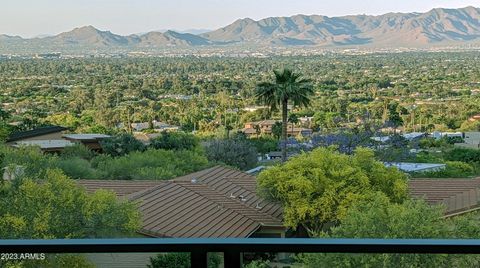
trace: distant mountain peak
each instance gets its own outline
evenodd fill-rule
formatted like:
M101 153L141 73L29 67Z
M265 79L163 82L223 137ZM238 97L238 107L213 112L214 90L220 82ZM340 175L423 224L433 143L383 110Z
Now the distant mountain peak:
M424 13L389 13L381 15L353 15L337 17L299 14L288 17L269 17L257 21L250 18L238 19L231 24L213 31L200 30L195 34L197 30L185 31L173 30L155 31L137 35L121 36L108 31L102 31L91 25L76 28L71 31L54 36L42 38L26 39L4 35L0 35L2 48L10 46L14 48L22 46L38 47L67 48L112 48L117 47L137 49L142 48L184 47L218 45L281 46L354 47L364 46L387 47L427 47L439 45L449 45L480 44L480 9L472 6L456 9L436 8Z

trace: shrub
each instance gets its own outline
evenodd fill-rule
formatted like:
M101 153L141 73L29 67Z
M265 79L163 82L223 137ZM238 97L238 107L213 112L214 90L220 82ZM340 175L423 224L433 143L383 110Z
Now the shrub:
M196 148L199 144L198 139L194 135L181 132L164 132L158 137L152 140L150 146L155 149L176 150L192 150Z
M102 141L101 144L104 153L108 154L112 156L123 156L131 152L139 151L143 151L146 147L141 142L136 139L131 135L127 134L122 134L115 136L113 136Z
M190 253L163 253L165 254L160 254L153 258L149 258L151 263L147 266L150 268L167 268L171 267L180 268L191 268L190 259ZM218 268L222 261L221 257L215 253L210 253L208 256L208 268Z
M457 161L469 163L480 163L480 150L473 149L459 148L454 148L454 149L448 152L445 156L446 160L453 161Z
M253 138L249 140L259 153L266 154L273 151L277 151L279 149L279 145L278 140L271 136L262 136L257 138Z
M55 166L57 157L53 157L43 154L39 147L33 146L26 146L18 148L13 148L5 146L0 146L0 160L3 160L0 164L1 167L14 166L21 166L24 171L23 174L27 177L38 179L43 179L45 175L45 170L50 167Z
M255 148L248 140L240 139L216 139L205 143L205 152L208 160L214 162L221 163L244 170L249 169L255 167L258 161L257 156L257 152Z
M125 156L113 158L111 157L102 157L98 160L94 160L98 170L102 174L103 178L110 179L144 179L159 180L168 179L194 172L208 167L208 161L205 156L193 151L171 151L150 149L144 152L133 152Z
M75 157L87 160L91 160L95 155L95 153L88 148L82 144L74 144L76 145L66 147L62 152L61 155L62 158L66 159Z
M76 179L94 179L98 178L96 170L92 168L90 162L84 159L76 157L71 157L73 158L62 159L58 161L58 167L63 170L64 173L71 178Z

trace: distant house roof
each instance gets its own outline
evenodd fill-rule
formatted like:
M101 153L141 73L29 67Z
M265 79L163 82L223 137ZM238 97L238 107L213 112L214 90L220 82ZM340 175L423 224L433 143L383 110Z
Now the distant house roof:
M410 195L415 198L421 198L425 199L427 203L432 204L444 205L446 208L446 215L452 215L480 207L480 178L475 179L417 179L409 181L409 187Z
M377 142L379 142L383 143L387 142L392 138L388 136L379 136L377 137L371 137L371 139Z
M109 189L115 191L119 196L123 196L133 201L139 202L139 209L142 215L142 228L140 233L155 237L248 237L262 227L283 228L282 219L283 212L280 205L264 200L255 194L256 181L253 176L227 167L218 166L177 178L169 181L150 181L146 182L134 181L127 182L123 181L79 181L89 192L98 189Z
M7 140L7 142L11 142L29 138L45 135L53 133L61 132L66 130L68 129L63 127L57 126L45 126L47 127L43 127L37 128L33 130L19 132L15 132L10 135Z
M480 121L480 114L476 115L475 115L470 118L469 121L473 121L471 122L476 121Z
M445 168L447 164L441 164L421 163L416 163L396 162L385 162L384 165L388 167L394 166L401 170L405 172L423 172L440 170Z
M67 134L63 135L63 137L69 140L84 141L93 141L100 140L111 137L110 135L100 134Z
M405 139L410 140L412 140L427 136L427 134L426 133L418 132L414 132L410 133L406 133L402 135Z
M66 140L34 140L32 141L20 141L16 142L13 146L15 147L28 146L38 146L43 150L60 150L66 148L64 147L72 146L75 144L71 142Z

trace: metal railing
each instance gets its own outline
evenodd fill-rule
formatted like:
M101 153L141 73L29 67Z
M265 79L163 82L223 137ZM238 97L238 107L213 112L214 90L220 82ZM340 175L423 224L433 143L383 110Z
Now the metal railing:
M241 266L241 252L261 252L318 253L393 253L416 254L480 254L480 240L445 240L423 239L259 239L252 238L242 239L227 238L223 239L169 239L142 238L138 239L68 239L46 240L0 240L0 252L5 253L101 253L166 252L190 252L192 267L207 268L207 252L223 252L225 267L236 268Z

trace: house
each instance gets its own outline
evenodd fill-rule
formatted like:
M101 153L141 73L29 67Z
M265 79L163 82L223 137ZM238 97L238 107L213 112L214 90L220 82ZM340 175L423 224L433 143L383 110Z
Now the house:
M456 143L455 146L456 147L474 149L480 149L480 132L466 132L464 135L464 143Z
M443 205L445 208L445 216L448 217L454 216L480 209L480 178L475 179L417 179L409 181L409 191L411 196L415 198L423 198L428 203L432 205Z
M409 141L412 141L421 139L427 137L427 134L422 132L411 132L413 133L408 133L402 134L403 138L404 138Z
M248 136L263 134L267 134L268 135L272 134L272 128L276 123L282 121L276 120L262 120L264 121L252 122L246 123L241 131ZM293 124L289 123L287 125L287 136L296 136L300 135L306 137L310 137L313 133L312 129L296 127Z
M43 152L47 152L56 153L61 152L67 147L72 146L75 144L73 142L66 140L60 139L58 140L37 140L23 141L19 141L12 145L14 147L19 148L25 146L36 146L40 148Z
M241 110L249 112L254 112L258 110L264 109L268 109L268 107L266 106L248 106L244 108Z
M466 132L464 137L465 143L470 144L476 145L480 144L480 132Z
M45 126L47 127L42 127L27 131L15 132L10 135L7 139L7 145L13 145L18 142L24 141L45 140L62 140L62 136L68 129L63 127L57 126Z
M166 123L154 120L152 122L148 122L132 123L131 124L132 129L137 132L141 132L141 131L153 128L153 130L157 132L168 131L177 131L181 128L177 126L170 125ZM120 128L122 125L124 124L120 124Z
M431 134L431 136L436 139L438 139L437 140L445 137L452 138L464 138L464 133L460 132L440 132L436 131Z
M167 181L106 181L80 180L76 182L90 192L100 189L112 190L119 196L139 203L139 209L142 216L142 227L138 234L149 237L192 238L212 238L285 237L285 228L282 222L282 207L278 204L260 198L256 193L256 181L254 176L219 165L208 169Z
M161 134L159 133L148 133L138 132L134 132L133 135L135 138L136 139L140 141L145 145L150 145L152 140L156 138L161 136Z
M80 143L82 144L91 150L97 151L101 151L102 150L101 143L103 140L111 137L110 135L98 134L64 134L62 137L66 140L75 143Z
M479 121L480 121L480 114L478 114L473 116L468 120L472 122Z
M65 134L67 128L56 126L40 127L33 130L13 133L7 140L7 144L13 147L32 146L38 146L44 152L62 152L66 147L81 143L91 150L100 151L101 147L100 143L102 140L110 137L109 135L99 134Z
M386 162L383 164L387 167L396 167L400 170L407 173L416 173L433 172L440 171L446 168L446 164L441 164L419 163L415 163L395 162Z
M69 141L64 140L62 137L64 133L67 129L63 127L57 126L47 126L45 127L41 127L33 130L17 132L12 133L7 139L7 145L14 147L31 146L38 146L42 151L47 152L61 152L65 147L74 145Z
M178 126L176 126L168 124L167 123L154 120L153 123L154 130L159 131L177 131L181 128Z

